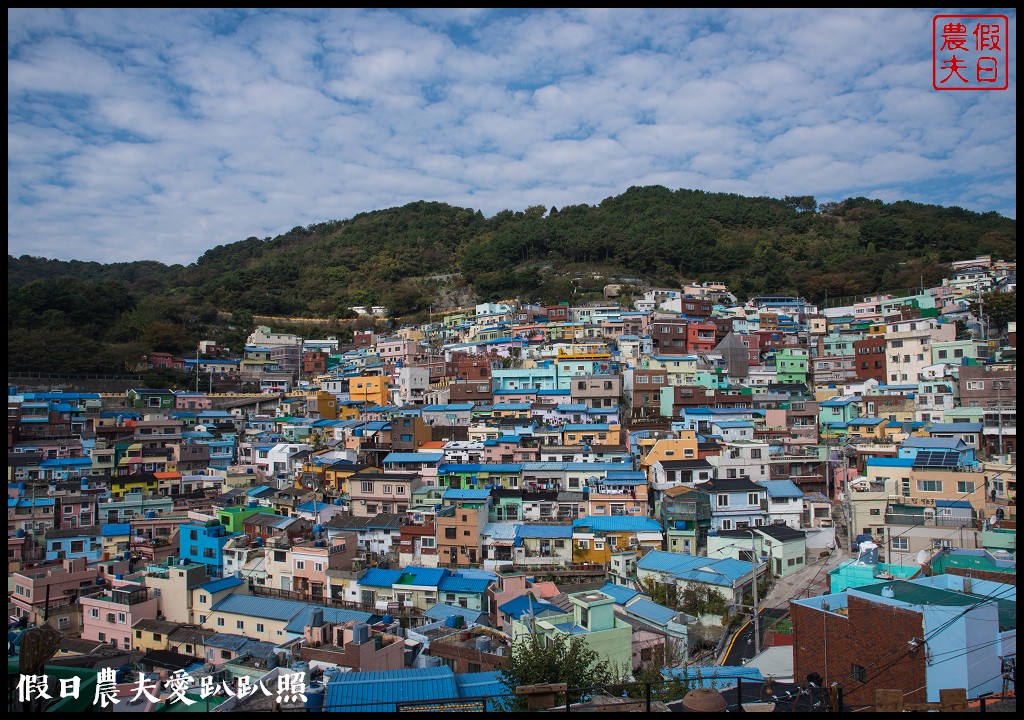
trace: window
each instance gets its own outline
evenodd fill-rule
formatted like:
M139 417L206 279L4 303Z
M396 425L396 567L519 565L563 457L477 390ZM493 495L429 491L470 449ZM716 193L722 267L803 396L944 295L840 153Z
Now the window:
M753 492L755 493L748 493L748 505L755 506L759 505L760 501L760 497L759 493Z
M957 493L962 494L967 494L974 493L976 486L975 482L971 481L957 481Z
M319 562L314 563L314 568L316 572L322 572L323 570L323 563Z
M297 560L295 564L296 565L296 569L300 570L304 570L304 561Z
M435 548L435 539L431 537L423 537L421 543L421 548Z
M223 627L225 626L225 622L224 618L218 616L217 621L217 626L219 627Z
M457 537L457 533L456 528L452 527L445 527L445 539L454 539Z
M718 494L716 501L718 507L729 507L729 494Z
M162 638L162 634L158 633L153 633L153 638L154 642L161 642Z
M383 493L388 495L393 494L392 489L393 491L393 486L389 485L384 485L383 488Z
M121 623L125 623L126 621L126 614L124 613L119 612L118 614L117 612L117 622Z
M862 682L867 682L867 671L865 667L857 664L852 664L851 669L851 677L855 680Z
M367 493L373 493L373 482L369 481L363 481L361 484L361 491Z
M577 540L577 549L582 550L589 550L590 545L589 540Z
M221 649L220 654L221 659L231 659L231 651L227 650L222 650Z
M870 515L880 515L882 511L878 508L872 508L868 511Z
M207 616L205 615L199 615L199 622L200 624L204 624L207 620Z
M728 519L721 520L720 530L731 530L733 525L732 521Z
M135 636L137 639L141 639L142 637L142 631L140 630L141 631L136 631Z
M918 492L942 492L942 480L917 480L917 488Z
M406 491L406 487L403 485L400 485L396 486L396 494L403 495L404 495Z
M236 629L240 630L244 630L244 621L240 620L236 620Z
M762 453L761 449L752 449L751 452L751 458L754 459L759 459L762 457Z
M909 550L909 538L905 537L895 537L891 539L892 550L902 550L904 551Z
M200 604L206 604L207 602L207 596L202 594L201 593L198 597L198 599Z

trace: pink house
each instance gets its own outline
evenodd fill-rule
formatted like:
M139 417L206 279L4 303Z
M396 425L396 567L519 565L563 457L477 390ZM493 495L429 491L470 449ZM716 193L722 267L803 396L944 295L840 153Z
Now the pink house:
M178 392L175 395L175 410L197 411L208 410L212 408L212 398L200 393Z
M121 572L127 572L128 562L105 563L89 568L85 558L72 558L57 564L25 569L12 575L11 580L13 588L9 601L14 615L27 618L31 622L42 624L46 608L49 607L49 624L63 631L74 632L78 630L78 609L75 601L80 593L95 592L97 580L101 577L106 578L106 572L111 569ZM70 615L67 622L53 619ZM64 613L62 609L68 609L70 613Z
M113 586L98 593L80 598L82 621L82 639L104 642L121 649L131 649L131 627L141 619L157 619L158 598L150 596L150 588L145 586L119 580L115 578L112 582Z

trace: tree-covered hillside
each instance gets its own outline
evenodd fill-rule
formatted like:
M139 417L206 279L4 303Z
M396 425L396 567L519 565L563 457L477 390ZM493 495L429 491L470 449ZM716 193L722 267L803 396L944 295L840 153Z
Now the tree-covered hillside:
M542 302L596 297L604 278L629 275L660 286L712 279L724 281L740 298L763 292L799 294L813 301L937 283L947 274L949 261L985 254L1015 260L1015 221L998 215L905 202L885 203L860 197L820 207L809 197L774 199L659 187L635 187L599 204L503 211L488 219L475 210L426 201L292 230L275 238L254 238L215 246L190 266L165 266L157 262L97 263L9 257L9 365L15 369L119 372L132 357L147 350L189 352L202 337L243 337L252 314L313 317L347 317L349 305L386 305L399 317L424 313L443 291L484 301L516 296ZM234 317L231 331L222 321Z

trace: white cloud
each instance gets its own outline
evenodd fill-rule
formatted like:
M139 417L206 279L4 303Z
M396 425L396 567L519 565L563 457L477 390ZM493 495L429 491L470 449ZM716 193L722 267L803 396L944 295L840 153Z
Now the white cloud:
M486 214L533 205L593 204L635 185L655 184L756 195L810 194L834 198L859 195L960 205L1015 215L1015 86L1004 92L950 93L931 89L931 12L920 10L669 10L592 8L577 10L20 10L8 10L8 165L9 253L111 261L138 259L191 262L209 247L423 199L477 208Z

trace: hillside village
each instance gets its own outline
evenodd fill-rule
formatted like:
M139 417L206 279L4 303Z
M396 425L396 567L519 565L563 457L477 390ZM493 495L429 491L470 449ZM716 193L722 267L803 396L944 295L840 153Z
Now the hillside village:
M10 655L33 627L49 626L61 634L45 672L82 683L82 698L57 698L48 710L84 710L102 668L115 668L124 710L155 710L167 704L169 680L185 672L195 683L187 694L213 712L270 709L270 697L241 689L296 671L305 679L306 699L288 706L334 711L394 711L456 701L493 709L513 694L500 675L524 638L577 638L625 676L652 672L700 687L804 687L812 676L852 707L872 707L876 690L900 690L906 702L937 702L943 689L965 688L969 699L1003 691L1008 658L1015 659L1015 320L999 327L971 302L990 292L1015 292L1015 264L981 257L955 264L940 286L818 307L797 296L763 295L740 302L723 282L645 289L630 298L610 284L603 303L538 305L512 300L434 312L425 325L357 330L350 345L257 326L242 349L203 342L194 357L149 352L141 361L147 369L179 369L196 379L189 389L135 387L125 393L33 392L11 385L8 397L8 530ZM769 593L790 592L779 614L764 618L744 664L728 665L734 639ZM209 392L216 378L259 387L259 394ZM141 677L154 680L156 699L132 698Z

